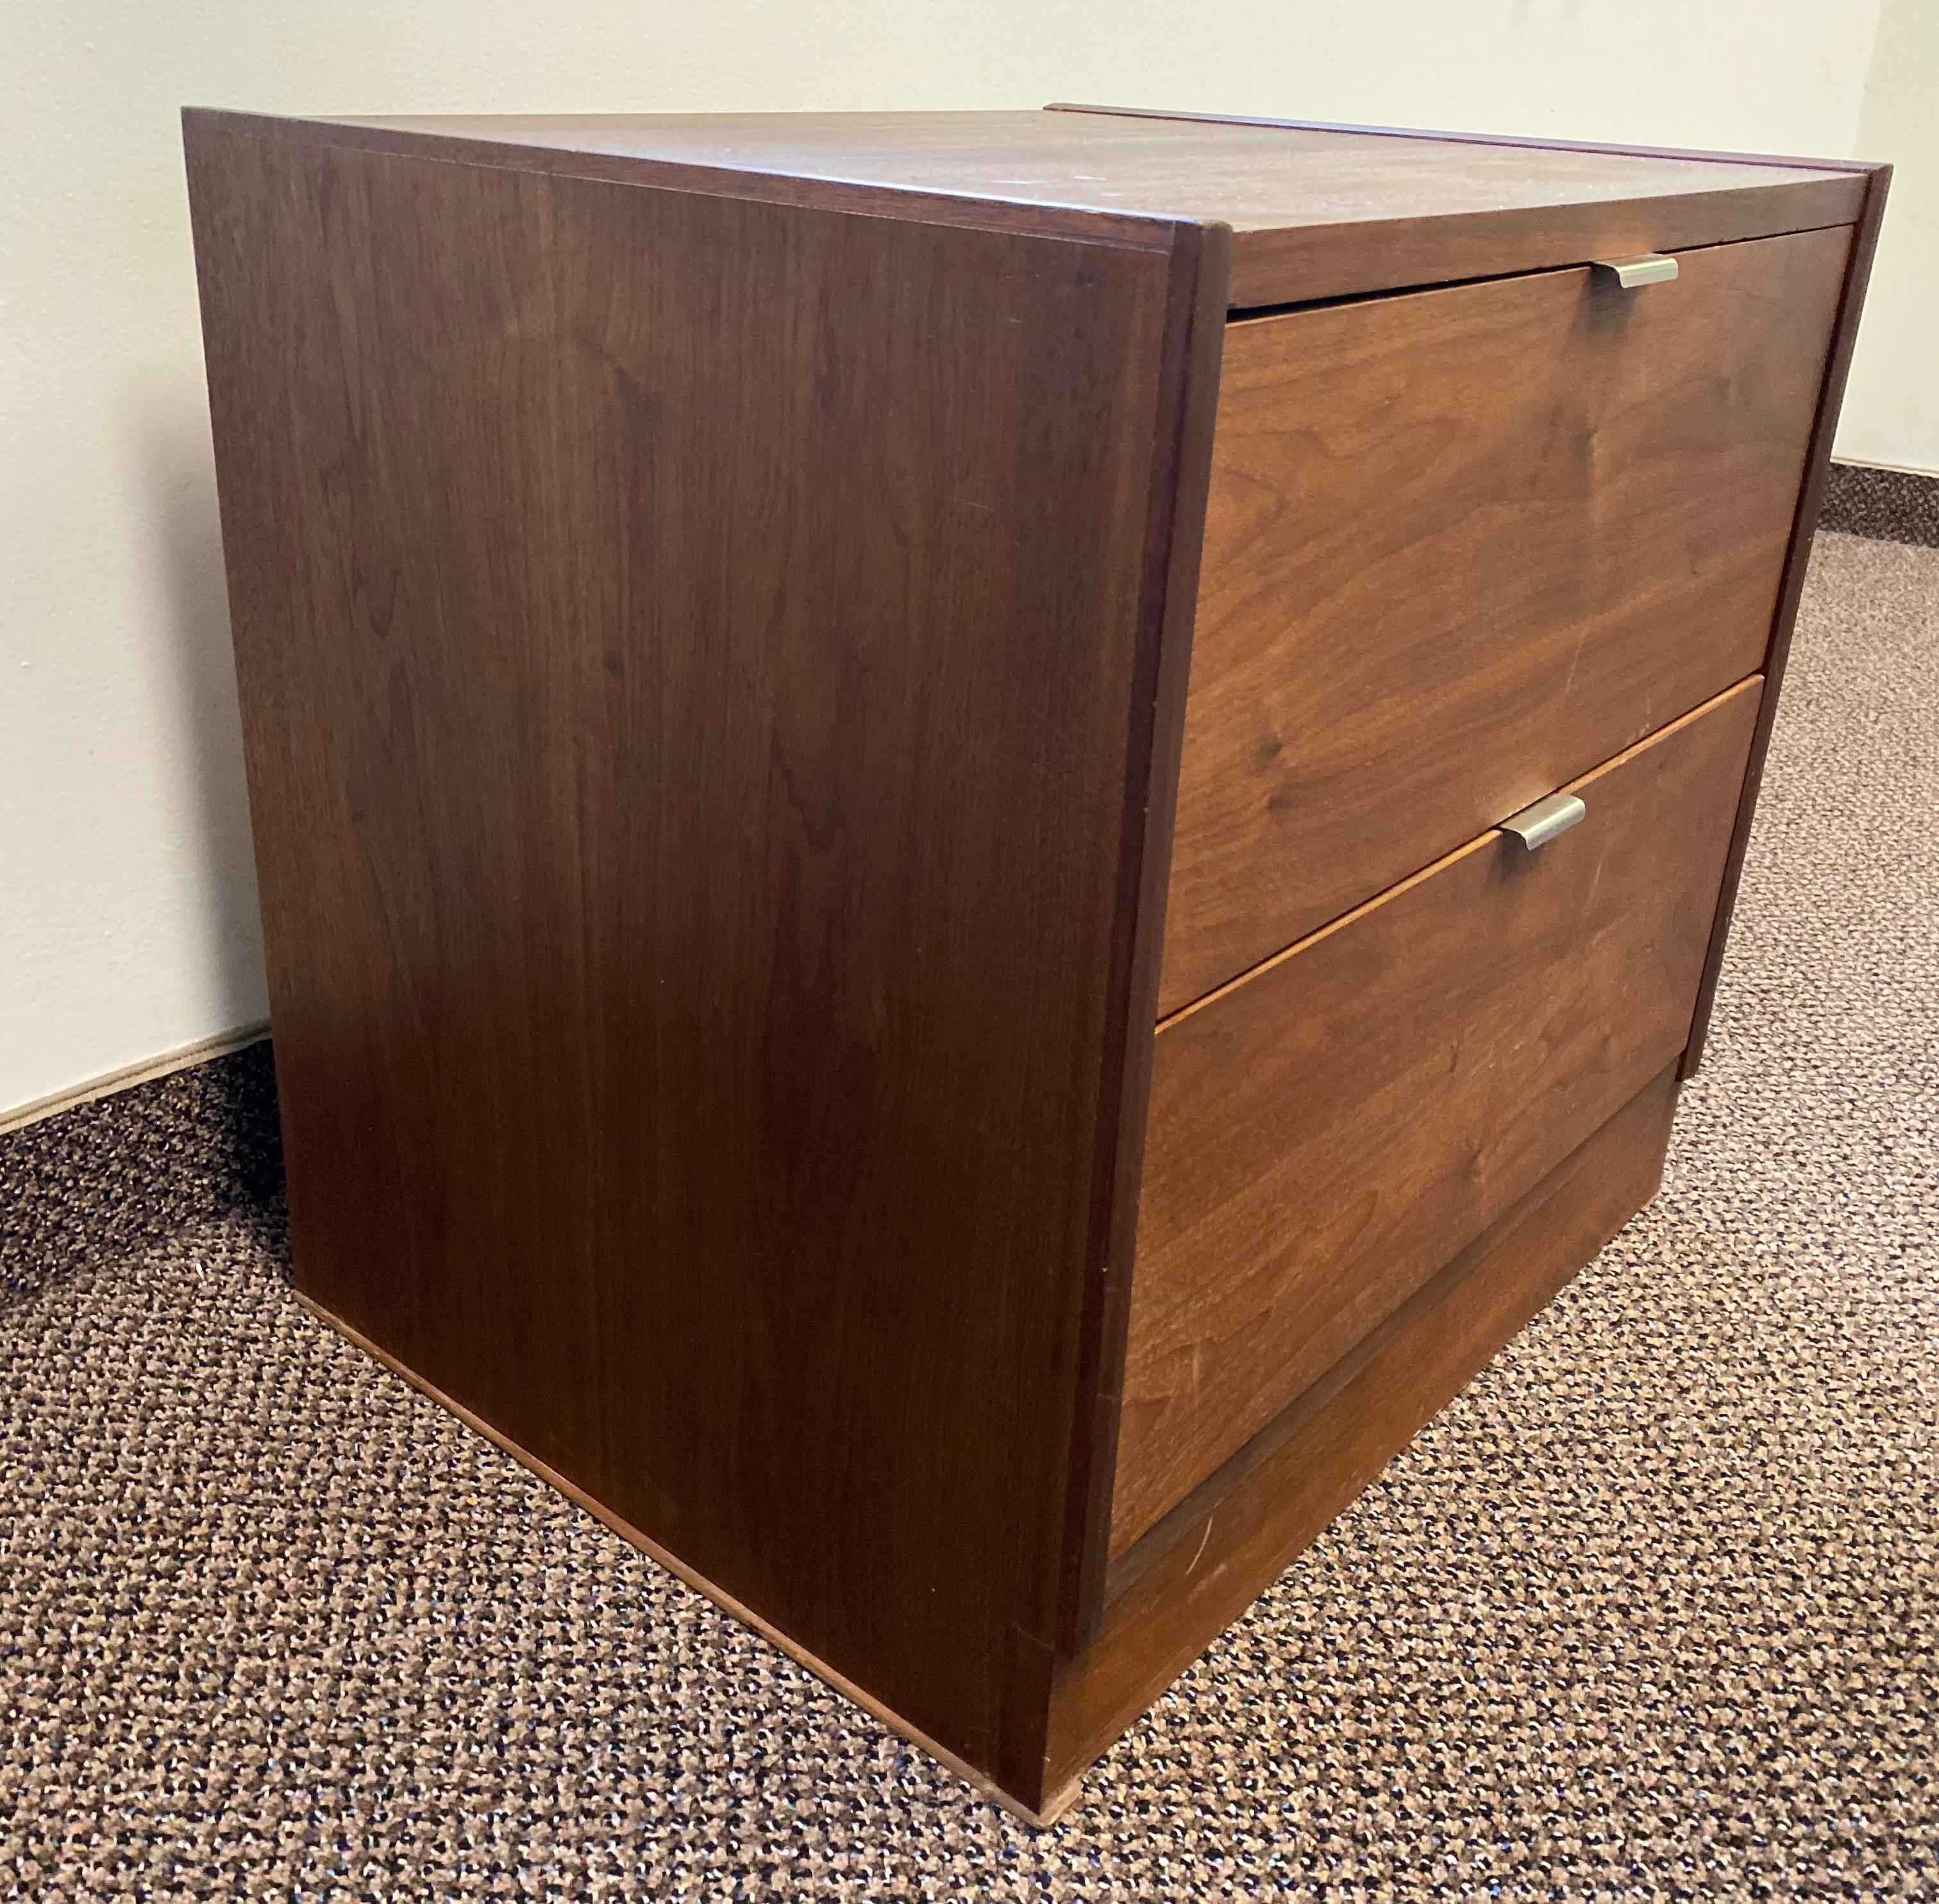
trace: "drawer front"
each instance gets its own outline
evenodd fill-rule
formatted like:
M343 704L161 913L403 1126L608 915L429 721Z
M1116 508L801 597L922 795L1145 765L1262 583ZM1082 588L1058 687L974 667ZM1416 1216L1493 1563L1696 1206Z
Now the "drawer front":
M1686 1040L1762 686L1754 677L1573 784L1587 809L1580 823L1532 851L1510 835L1490 832L1161 1029L1157 1037L1113 1514L1112 1552L1125 1549L1676 1059Z
M1762 667L1843 272L1849 233L1844 227L1685 253L1676 281L1625 291L1587 269L1474 284L1236 323L1228 333L1187 715L1160 1005L1161 1017L1232 978Z

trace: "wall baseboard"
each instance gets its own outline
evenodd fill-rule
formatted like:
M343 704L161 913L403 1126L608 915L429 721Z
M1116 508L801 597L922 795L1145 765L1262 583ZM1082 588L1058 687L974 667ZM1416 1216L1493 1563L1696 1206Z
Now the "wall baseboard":
M215 1036L96 1078L68 1090L0 1112L0 1134L18 1130L78 1106L256 1045L269 1036L269 1024L260 1023Z
M1834 461L1828 470L1819 525L1822 529L1925 546L1939 546L1939 476L1878 465Z
M1857 470L1883 471L1893 475L1907 476L1931 480L1939 480L1939 470L1919 465L1907 465L1885 463L1856 457L1834 456L1832 461L1835 466Z

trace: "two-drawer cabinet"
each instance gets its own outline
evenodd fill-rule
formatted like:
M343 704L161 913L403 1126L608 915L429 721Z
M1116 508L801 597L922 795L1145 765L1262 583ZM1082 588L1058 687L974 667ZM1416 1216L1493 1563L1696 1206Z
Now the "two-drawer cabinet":
M1027 114L313 121L188 114L190 180L288 1167L296 1279L303 1297L702 1589L1027 1816L1053 1816L1094 1758L1655 1190L1677 1090L1700 1051L1885 184L1880 169L1071 110Z

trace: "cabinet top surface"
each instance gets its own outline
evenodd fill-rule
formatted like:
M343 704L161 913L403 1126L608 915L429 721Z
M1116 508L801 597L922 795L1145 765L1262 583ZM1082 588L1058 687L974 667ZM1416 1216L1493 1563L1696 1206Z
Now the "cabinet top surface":
M652 165L667 164L1118 214L1225 224L1240 233L1667 198L1822 179L1825 169L1810 166L1567 148L1438 136L1066 111L593 116L461 116L327 118L329 126Z

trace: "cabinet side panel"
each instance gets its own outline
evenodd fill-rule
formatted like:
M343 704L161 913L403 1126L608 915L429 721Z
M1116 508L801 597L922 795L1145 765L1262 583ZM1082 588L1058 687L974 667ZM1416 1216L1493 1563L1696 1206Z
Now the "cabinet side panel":
M1094 1165L1120 897L1127 754L1167 293L1167 254L1131 245L967 230L318 147L295 135L190 126L191 190L301 1290L396 1358L972 1764L991 1764L1018 1611L1052 1604L1081 1356L1070 1329L1093 1265Z

